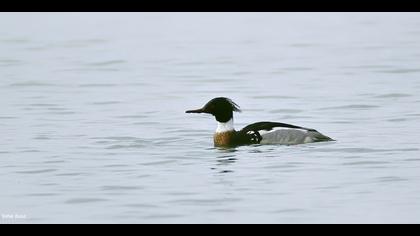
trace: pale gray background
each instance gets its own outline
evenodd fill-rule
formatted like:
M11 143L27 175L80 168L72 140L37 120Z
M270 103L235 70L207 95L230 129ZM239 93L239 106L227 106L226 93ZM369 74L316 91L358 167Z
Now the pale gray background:
M26 214L26 219L0 219L0 223L239 223L420 223L420 133L420 14L416 13L0 13L0 191L0 214ZM338 142L290 146L260 146L221 150L213 148L212 137L216 124L211 116L184 114L185 110L199 107L215 96L230 96L244 111L234 117L238 128L255 121L267 120L283 122L314 128L338 140Z

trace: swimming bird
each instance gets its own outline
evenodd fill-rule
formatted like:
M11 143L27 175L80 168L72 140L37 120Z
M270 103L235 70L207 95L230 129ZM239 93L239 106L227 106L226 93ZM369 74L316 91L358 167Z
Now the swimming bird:
M205 113L213 115L218 123L216 131L213 138L215 147L228 147L244 145L259 144L279 144L290 145L317 142L330 141L334 141L333 139L320 133L314 129L302 127L284 123L263 121L251 124L238 131L234 130L233 112L241 112L240 107L230 99L225 97L218 97L211 100L201 108L193 110L187 110L186 113Z

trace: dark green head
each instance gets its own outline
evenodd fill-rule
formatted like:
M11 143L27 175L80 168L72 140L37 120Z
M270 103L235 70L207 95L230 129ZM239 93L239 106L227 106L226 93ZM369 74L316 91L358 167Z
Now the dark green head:
M228 98L222 97L218 97L211 100L206 104L202 108L194 110L189 110L185 112L188 113L206 113L214 115L217 121L219 122L223 122L224 123L230 120L233 116L233 111L238 112L240 112L239 106L230 99Z

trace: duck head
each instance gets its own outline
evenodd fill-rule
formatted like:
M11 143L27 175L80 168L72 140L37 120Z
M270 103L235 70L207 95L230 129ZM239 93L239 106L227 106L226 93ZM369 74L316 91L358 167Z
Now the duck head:
M230 99L225 97L218 97L211 100L201 108L193 110L187 110L186 113L203 113L212 114L218 122L224 123L227 122L233 118L233 112L240 112L239 106L234 102Z

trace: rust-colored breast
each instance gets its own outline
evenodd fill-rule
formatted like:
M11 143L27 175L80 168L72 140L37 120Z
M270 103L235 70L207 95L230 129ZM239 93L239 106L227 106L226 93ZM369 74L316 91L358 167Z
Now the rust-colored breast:
M216 133L214 135L214 145L217 146L230 146L234 145L234 141L235 131L228 131L230 132Z

